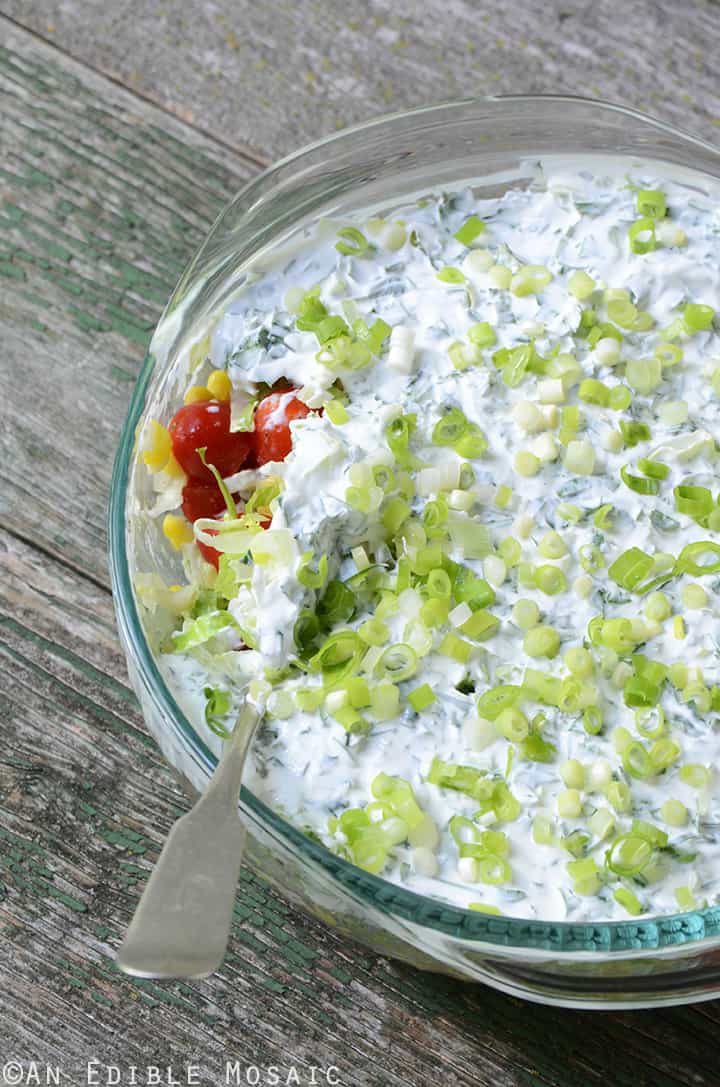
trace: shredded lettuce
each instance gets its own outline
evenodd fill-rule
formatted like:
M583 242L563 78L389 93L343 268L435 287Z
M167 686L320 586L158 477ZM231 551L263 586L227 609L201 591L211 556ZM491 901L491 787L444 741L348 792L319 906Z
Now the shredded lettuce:
M206 447L200 447L196 451L202 463L212 474L216 481L225 502L229 516L234 519L238 517L237 508L230 492L219 471L214 465L207 462L206 457Z
M258 532L262 531L259 525L250 523L253 519L241 517L223 521L218 521L212 518L199 518L194 523L194 533L197 540L213 548L221 553L228 553L236 557L246 555Z
M182 652L203 644L220 632L230 626L237 628L237 624L231 615L226 611L216 611L201 615L193 620L186 620L182 632L175 634L173 638L173 647L175 651Z
M258 402L257 398L249 399L247 391L233 389L230 404L230 433L241 431L249 432L254 430L254 412Z

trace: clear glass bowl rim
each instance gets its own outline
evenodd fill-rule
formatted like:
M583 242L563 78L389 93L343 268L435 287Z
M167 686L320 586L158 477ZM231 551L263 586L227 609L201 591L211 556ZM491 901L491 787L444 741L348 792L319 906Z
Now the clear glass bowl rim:
M345 889L366 900L368 907L411 922L425 929L480 945L502 945L507 952L570 953L573 959L590 959L615 954L626 959L675 945L715 946L720 935L720 906L638 920L575 923L492 916L445 903L411 891L358 868L305 835L243 786L240 796L241 804L303 857L321 867ZM129 467L134 448L136 426L141 417L156 361L148 350L131 398L113 468L108 511L110 573L117 620L133 667L164 719L171 721L176 739L209 776L217 766L217 759L191 725L164 680L145 637L135 601L128 561L125 518ZM718 148L699 137L639 111L610 102L574 95L497 95L452 100L378 116L308 144L252 176L225 207L219 217L251 187L271 184L274 173L324 148L331 157L334 144L382 127L477 106L486 110L494 103L515 103L542 110L581 106L601 114L615 114L697 147L720 158ZM187 265L180 283L194 270L197 253Z

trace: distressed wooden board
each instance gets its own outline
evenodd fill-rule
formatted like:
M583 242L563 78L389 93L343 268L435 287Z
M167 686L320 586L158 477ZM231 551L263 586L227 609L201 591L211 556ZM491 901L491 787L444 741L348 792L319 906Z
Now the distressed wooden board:
M259 875L244 871L237 903L233 946L224 970L210 981L159 985L130 981L116 973L111 959L161 841L185 799L144 731L115 640L110 599L106 591L5 533L0 538L0 655L4 676L0 726L4 742L0 770L3 810L0 819L0 926L5 937L0 952L0 1020L6 1052L74 1067L93 1053L110 1062L195 1061L211 1073L229 1053L250 1064L338 1064L345 1083L422 1084L430 1074L451 1076L461 1085L606 1084L617 1049L624 1053L623 1066L612 1071L612 1087L680 1085L691 1068L697 1085L714 1084L711 1033L717 1029L720 1007L618 1016L592 1016L531 1007L489 991L417 972L377 958L289 908Z
M72 54L114 76L186 120L237 147L251 146L273 158L345 125L380 113L449 98L502 93L563 93L599 96L640 108L715 139L720 118L720 85L714 72L720 40L720 9L709 0L602 0L522 0L521 4L498 0L417 0L399 5L391 0L275 0L263 4L248 0L218 0L202 4L171 0L159 5L150 0L121 4L89 4L84 0L3 0L3 10Z
M130 392L155 323L176 282L216 215L258 164L211 143L176 120L72 62L57 63L56 52L0 18L0 312L3 325L3 419L13 424L0 427L0 514L5 524L105 583L105 508L113 455Z
M206 982L161 984L131 981L118 973L111 958L167 830L186 801L145 730L116 644L110 594L66 566L46 557L8 533L0 536L0 665L4 676L1 700L0 812L0 1035L4 1054L57 1063L74 1076L91 1055L112 1064L199 1063L211 1084L228 1056L250 1065L337 1065L343 1084L421 1085L430 1079L486 1087L552 1087L579 1084L617 1087L680 1087L690 1068L698 1087L715 1084L711 1038L720 1021L720 1007L618 1016L579 1014L529 1006L485 989L418 972L377 957L294 911L255 873L243 870L230 953L221 973ZM612 1071L617 1050L624 1052L623 1066Z
M717 1087L714 1052L720 1005L620 1015L589 1015L537 1007L386 961L292 910L258 873L243 870L231 951L223 970L207 982L161 984L133 982L117 974L112 958L164 835L186 800L144 729L117 644L105 570L104 504L114 443L147 338L170 288L217 211L257 162L215 142L0 18L0 285L2 416L0 433L0 618L0 1056L59 1063L72 1087L85 1082L83 1066L90 1057L122 1065L198 1063L204 1083L221 1083L225 1060L300 1069L308 1083L310 1065L338 1065L341 1084L416 1086L448 1082L486 1087ZM253 7L249 33L266 17Z

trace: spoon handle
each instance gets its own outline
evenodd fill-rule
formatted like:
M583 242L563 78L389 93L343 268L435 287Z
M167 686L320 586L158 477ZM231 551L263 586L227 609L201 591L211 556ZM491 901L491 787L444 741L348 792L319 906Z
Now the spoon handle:
M260 716L252 707L246 706L241 713L221 759L206 790L189 813L181 817L173 826L135 912L117 957L118 966L124 973L145 978L205 977L215 971L223 960L228 940L238 879L247 831L239 818L238 801L245 759Z

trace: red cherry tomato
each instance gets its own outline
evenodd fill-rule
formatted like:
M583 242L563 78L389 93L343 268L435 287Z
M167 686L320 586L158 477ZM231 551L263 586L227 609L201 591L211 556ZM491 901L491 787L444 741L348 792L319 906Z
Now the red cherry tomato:
M239 470L246 461L252 446L252 436L246 432L230 433L230 402L210 400L185 405L176 412L169 426L172 442L173 454L190 479L209 481L211 474L201 461L196 450L204 447L206 460L215 466L222 476L228 476Z
M193 522L202 517L206 518L215 517L225 511L225 503L222 493L214 480L209 484L205 482L191 479L184 485L182 493L182 507L184 515L189 521Z
M254 430L253 434L255 459L258 466L270 461L283 461L292 449L292 437L289 424L294 420L304 418L311 412L305 404L292 394L293 390L289 390L271 393L262 400L256 409L254 417Z

